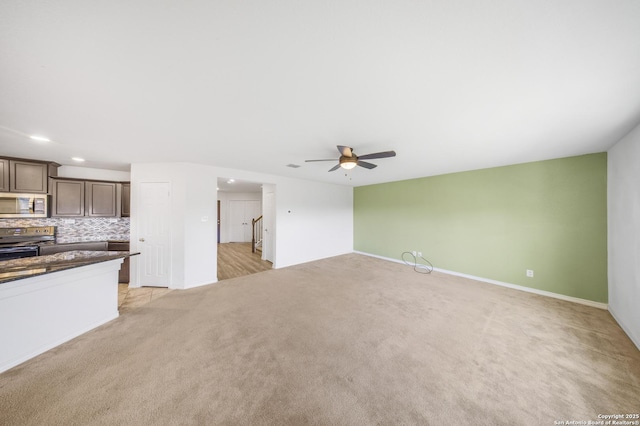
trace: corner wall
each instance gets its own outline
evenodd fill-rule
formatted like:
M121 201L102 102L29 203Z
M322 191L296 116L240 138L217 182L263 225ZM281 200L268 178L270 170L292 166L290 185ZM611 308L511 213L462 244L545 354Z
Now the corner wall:
M302 180L233 169L214 168L216 176L269 184L275 191L275 218L274 268L280 268L334 256L353 252L353 188L346 186Z
M170 200L170 211L161 213L167 214L170 239L170 264L168 270L170 288L185 289L215 282L217 278L216 241L216 197L215 192L217 178L212 167L188 163L146 163L132 165L131 180L132 184L131 211L131 251L141 253L140 257L146 255L144 245L139 242L139 218L144 216L144 206L140 205L138 197L141 182L157 182L168 183L171 189ZM137 287L141 285L138 274L139 264L139 256L132 256L131 261L131 287Z
M354 195L355 250L399 260L403 251L419 251L437 268L600 303L607 303L607 212L606 201L607 179L607 153L596 154L437 176L355 188ZM534 277L526 278L526 269L534 270Z
M640 350L640 126L638 126L608 151L608 213L609 217L608 234L609 260L609 311Z
M275 226L274 269L353 252L353 191L351 187L307 181L232 169L226 169L188 163L132 164L131 237L131 251L141 251L141 256L145 255L143 248L138 242L138 217L142 217L137 195L140 182L168 182L171 187L170 233L171 237L170 288L187 288L217 282L216 208L216 188L218 176L274 185L276 207ZM132 287L141 285L137 278L138 256L133 256L131 260Z

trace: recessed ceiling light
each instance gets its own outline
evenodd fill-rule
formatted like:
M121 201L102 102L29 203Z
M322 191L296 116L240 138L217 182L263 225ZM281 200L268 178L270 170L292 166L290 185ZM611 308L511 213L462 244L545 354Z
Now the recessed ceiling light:
M71 158L73 161L80 162L84 162L85 160L85 159L78 157L73 157Z
M51 140L45 137L35 135L31 135L30 138L37 141L46 142L50 142Z

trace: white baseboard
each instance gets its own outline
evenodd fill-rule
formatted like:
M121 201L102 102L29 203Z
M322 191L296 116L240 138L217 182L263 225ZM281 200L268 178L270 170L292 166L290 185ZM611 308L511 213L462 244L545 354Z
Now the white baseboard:
M608 310L608 304L569 296L537 289L522 286L467 274L447 270L434 267L434 270L443 273L451 275L458 276L474 280L531 293L580 304L589 306L601 309ZM400 260L358 251L354 251L354 253L368 256L397 263L406 264Z

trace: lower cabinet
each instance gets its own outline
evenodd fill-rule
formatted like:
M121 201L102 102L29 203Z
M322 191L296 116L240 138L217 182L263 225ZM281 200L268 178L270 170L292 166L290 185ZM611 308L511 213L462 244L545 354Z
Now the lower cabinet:
M128 257L124 259L119 272L119 283L129 283L130 279L130 258ZM130 245L129 241L116 241L109 241L107 248L110 251L129 251Z
M40 247L39 251L39 255L46 255L64 252L80 250L85 251L108 251L108 243L105 241L86 241L84 242L67 243L48 245L44 245Z
M48 255L63 252L79 250L88 251L129 251L130 243L127 241L85 241L87 242L65 243L61 244L45 245L41 246L39 252L40 255ZM130 277L130 264L129 257L124 259L119 272L118 283L129 283Z

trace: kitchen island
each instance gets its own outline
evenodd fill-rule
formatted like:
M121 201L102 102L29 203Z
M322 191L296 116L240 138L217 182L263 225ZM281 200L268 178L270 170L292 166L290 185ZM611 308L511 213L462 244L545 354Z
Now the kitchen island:
M105 323L118 317L118 271L124 259L132 255L129 251L71 251L49 255L1 261L0 268L0 373Z

